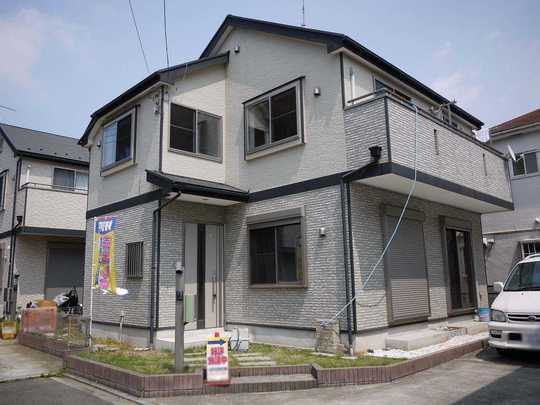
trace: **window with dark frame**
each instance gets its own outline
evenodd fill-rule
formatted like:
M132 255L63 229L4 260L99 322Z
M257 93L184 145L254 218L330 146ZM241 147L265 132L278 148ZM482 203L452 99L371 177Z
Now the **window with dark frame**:
M304 285L302 232L301 219L299 218L280 222L256 225L252 226L249 231L250 261L251 285Z
M143 241L139 242L126 243L126 253L125 258L126 274L127 278L143 278Z
M299 80L283 89L280 89L255 99L245 105L246 129L247 146L248 152L255 152L259 150L275 144L297 139L301 134L300 116L301 112L299 95L301 90L300 85L300 80Z
M522 258L525 258L531 255L535 254L540 253L540 240L536 240L538 241L525 241L521 242Z
M6 182L7 176L8 171L7 170L0 174L0 210L4 210L5 206Z
M79 171L61 168L54 168L53 177L53 186L54 188L70 190L88 190L88 173L80 172Z
M103 131L102 148L102 169L106 169L133 158L133 139L134 135L133 118L134 113L130 112L104 127Z
M516 154L516 161L512 161L513 172L513 176L519 176L536 173L538 172L538 165L537 152L528 152L524 153L520 153Z
M219 159L221 154L222 118L202 111L171 103L170 134L169 146L171 149L214 158Z

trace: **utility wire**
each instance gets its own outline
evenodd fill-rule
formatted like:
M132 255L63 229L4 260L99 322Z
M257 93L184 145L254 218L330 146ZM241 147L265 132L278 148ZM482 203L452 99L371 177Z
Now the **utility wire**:
M166 9L166 0L163 0L163 11L164 27L165 47L166 53L166 57L167 67L169 67L169 58L168 45L167 28Z
M10 107L2 105L0 105L0 109L1 108L14 112L16 112L16 110Z
M150 74L150 70L147 58L144 49L142 42L141 37L136 20L133 9L131 0L128 0L132 19L135 28L139 43L142 55L144 59L144 61L146 68L148 74Z

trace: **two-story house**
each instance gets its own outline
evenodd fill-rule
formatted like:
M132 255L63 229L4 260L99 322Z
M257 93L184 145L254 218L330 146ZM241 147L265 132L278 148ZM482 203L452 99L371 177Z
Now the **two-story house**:
M228 15L198 59L155 72L92 114L90 122L79 143L90 150L90 171L85 280L87 295L91 283L93 226L95 217L116 217L116 284L130 292L123 296L95 294L93 304L94 334L117 334L121 314L125 333L134 341L154 344L174 328L175 269L184 269L187 331L223 327L247 327L255 340L307 346L313 343L315 322L338 317L345 342L356 350L384 346L384 337L412 323L443 321L488 306L480 214L513 209L504 155L475 139L473 132L484 123L344 34L333 33ZM415 191L384 260L379 260L413 185Z
M85 216L87 205L88 171L88 151L78 145L76 139L0 123L0 282L3 314L13 314L17 307L24 307L28 302L45 298L50 299L74 287L78 288L81 300L83 291Z
M514 153L516 160L510 162L510 183L515 207L514 211L487 214L482 217L484 236L484 240L486 247L486 261L488 284L491 287L495 281L504 281L512 267L520 260L531 254L540 253L540 108L490 128L489 144L502 153L509 154Z

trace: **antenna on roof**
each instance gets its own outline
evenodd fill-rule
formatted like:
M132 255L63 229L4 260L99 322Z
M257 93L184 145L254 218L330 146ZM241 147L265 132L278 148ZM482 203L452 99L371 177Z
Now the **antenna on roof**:
M306 26L305 19L305 3L304 5L305 1L303 0L302 1L302 27L305 27Z

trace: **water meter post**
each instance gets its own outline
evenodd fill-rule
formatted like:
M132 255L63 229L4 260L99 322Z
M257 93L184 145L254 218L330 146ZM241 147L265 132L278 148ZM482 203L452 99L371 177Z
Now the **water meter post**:
M176 271L176 301L175 309L176 307L175 316L175 371L181 374L184 370L184 288L183 271L179 267Z

